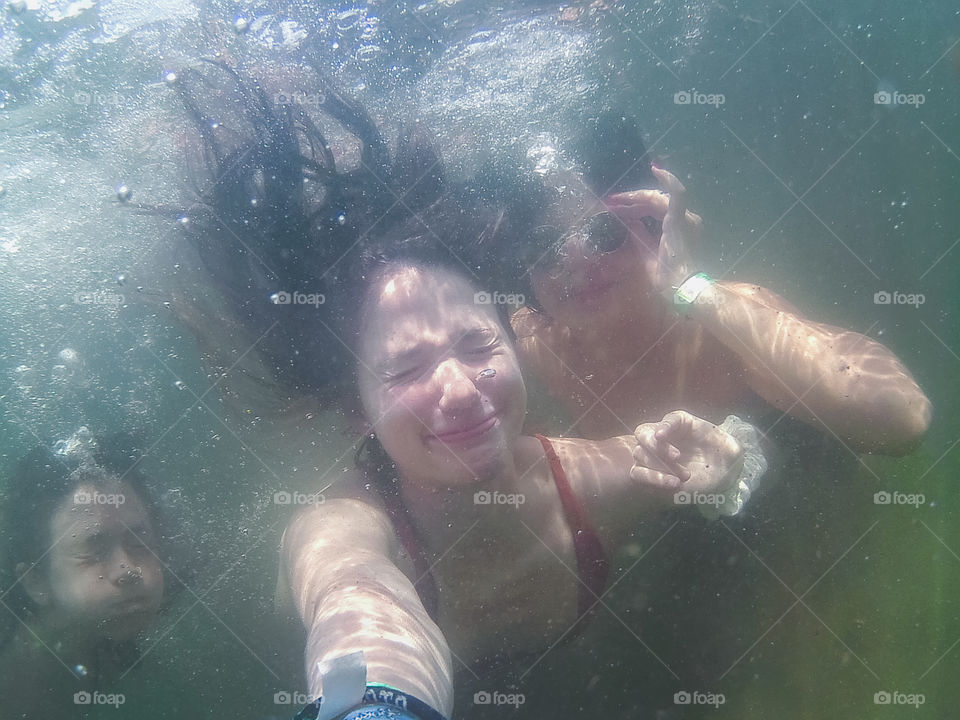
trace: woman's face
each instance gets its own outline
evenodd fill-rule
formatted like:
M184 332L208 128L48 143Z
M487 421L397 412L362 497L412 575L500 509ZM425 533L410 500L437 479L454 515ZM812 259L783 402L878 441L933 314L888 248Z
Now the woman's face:
M574 326L601 321L605 317L616 318L624 313L635 314L642 308L650 305L661 223L666 213L667 197L656 191L648 190L620 193L598 199L585 188L575 193L568 188L536 231L541 237L531 239L537 254L530 267L531 283L537 298L546 313L560 322Z
M51 520L49 562L43 603L49 617L59 626L116 640L129 640L149 625L159 608L164 588L161 563L151 549L155 544L154 532L145 509L138 496L127 483L118 482L107 486L80 483L73 494L62 500Z
M359 358L360 393L365 413L384 448L397 465L405 479L423 487L460 485L495 477L512 458L512 449L520 433L526 410L526 393L515 352L494 308L462 277L449 271L405 266L390 270L369 290L363 314Z

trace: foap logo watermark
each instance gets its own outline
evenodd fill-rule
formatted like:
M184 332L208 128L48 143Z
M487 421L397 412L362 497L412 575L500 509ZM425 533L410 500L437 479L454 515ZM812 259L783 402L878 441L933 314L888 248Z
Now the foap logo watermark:
M80 305L103 305L115 307L124 304L125 298L123 294L115 293L107 291L97 291L93 292L79 292L74 294L74 303Z
M699 691L680 691L674 694L674 703L677 705L709 705L716 708L725 703L725 696L721 693L715 693Z
M274 704L279 705L286 705L303 706L309 704L314 699L305 693L294 691L279 691L274 694L273 699Z
M525 496L521 493L507 493L483 490L474 493L474 505L510 505L517 507L525 503Z
M322 106L326 99L324 94L319 92L311 93L300 91L289 92L281 91L274 95L274 103L278 105L289 106L293 105L319 107Z
M711 105L716 107L725 104L725 95L718 93L704 93L693 90L683 90L676 92L673 99L675 105Z
M276 305L310 305L317 307L325 303L325 296L321 293L306 293L298 291L289 292L287 291L278 291L270 296L270 301Z
M875 505L908 505L917 508L922 505L926 504L926 499L924 494L920 493L906 493L895 491L891 492L885 491L874 493L873 500Z
M325 503L324 495L319 492L311 494L296 492L279 491L274 494L273 499L274 504L279 505L317 505Z
M76 91L73 96L73 104L86 107L91 105L104 106L112 106L131 105L136 103L136 98L132 96L124 96L117 92L107 93L80 91Z
M505 693L496 691L479 691L474 694L474 705L492 705L496 706L507 705L511 705L515 708L518 708L525 703L525 695L521 693Z
M690 505L719 507L726 503L726 498L724 494L718 493L704 493L697 491L689 492L691 491L681 490L674 494L674 504L679 505Z
M105 693L97 691L92 692L84 691L80 691L74 694L73 699L75 705L109 705L117 708L125 703L125 696L120 693Z
M925 295L921 293L905 293L898 291L889 292L887 291L879 291L874 294L874 304L879 305L912 305L917 308L925 303Z
M879 691L874 694L874 704L879 705L912 705L916 710L921 705L925 704L925 695L920 693L905 693L898 691Z
M111 505L119 507L125 503L125 495L118 493L104 493L96 491L90 492L81 489L74 494L74 503L78 505Z
M880 90L874 94L874 103L878 105L888 105L892 106L901 105L911 105L918 107L926 102L924 94L918 93L914 93L908 94L895 91Z
M525 304L525 295L521 293L509 293L480 291L474 294L474 302L478 305L508 305L521 306Z

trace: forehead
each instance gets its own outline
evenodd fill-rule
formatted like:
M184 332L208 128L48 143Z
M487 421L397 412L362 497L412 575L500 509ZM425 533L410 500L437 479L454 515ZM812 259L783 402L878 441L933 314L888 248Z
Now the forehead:
M370 290L363 315L362 351L378 355L402 351L420 344L442 344L454 342L460 334L472 329L483 327L499 330L501 326L493 305L476 302L477 291L465 277L445 269L415 267L401 267L386 273Z
M55 539L67 533L65 540L79 540L97 534L113 535L125 533L129 529L135 531L151 524L145 507L131 486L123 482L105 484L80 483L58 505L51 521L51 533Z

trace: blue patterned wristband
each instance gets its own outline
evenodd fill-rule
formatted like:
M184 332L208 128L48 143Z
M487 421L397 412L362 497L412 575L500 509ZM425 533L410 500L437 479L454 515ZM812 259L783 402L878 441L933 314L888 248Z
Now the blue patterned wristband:
M343 716L341 720L364 720L378 718L384 720L446 720L443 715L421 700L407 693L381 683L371 683L366 686L363 698L358 706ZM317 720L323 697L319 697L304 708L295 716L294 720Z

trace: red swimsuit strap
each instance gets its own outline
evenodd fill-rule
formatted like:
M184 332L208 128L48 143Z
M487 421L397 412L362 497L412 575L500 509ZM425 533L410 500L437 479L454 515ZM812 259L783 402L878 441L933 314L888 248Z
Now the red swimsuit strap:
M604 590L609 572L609 566L603 546L591 524L582 504L572 489L557 454L549 440L543 435L534 435L540 442L547 457L568 525L572 533L580 580L578 610L581 617L587 614L596 603Z

